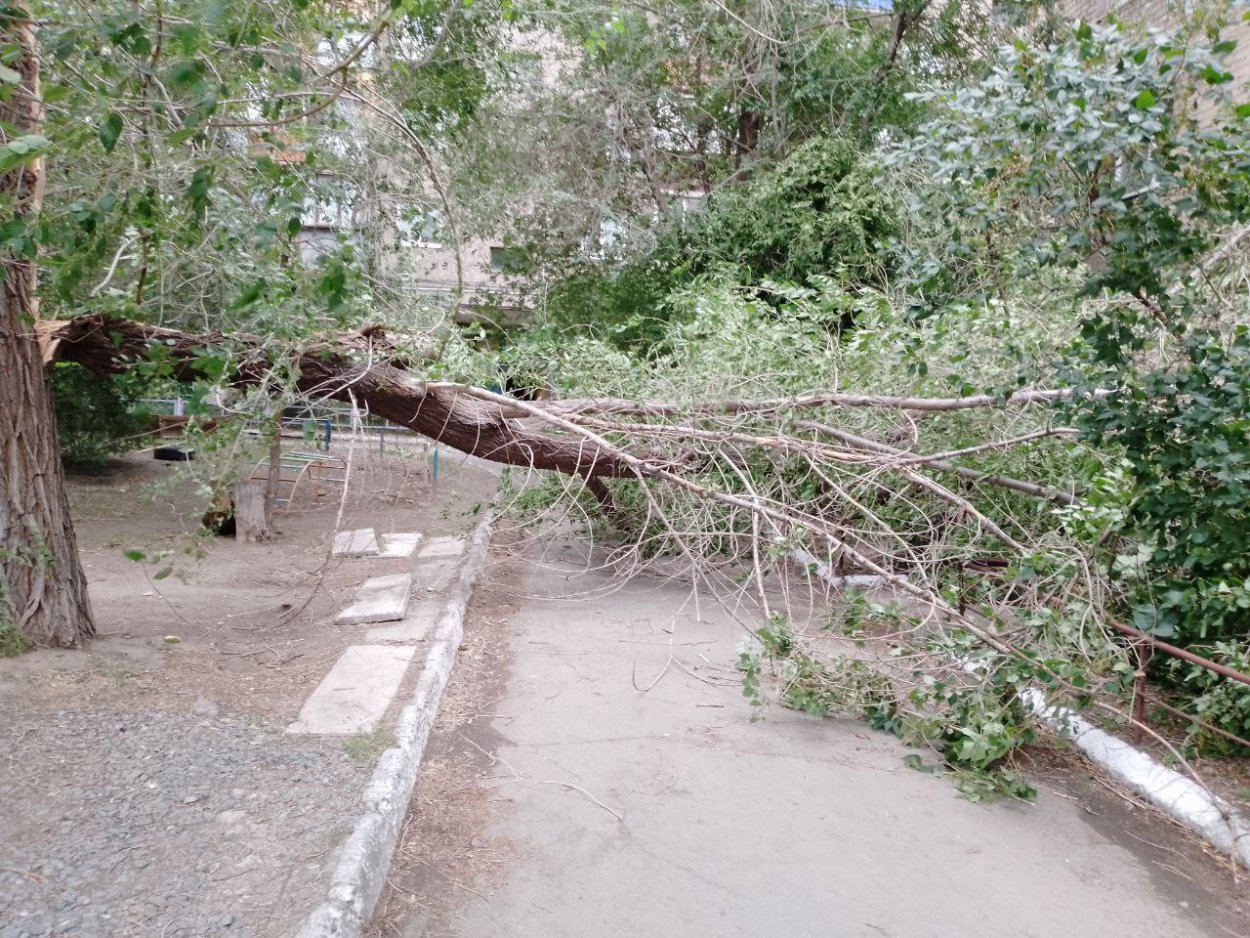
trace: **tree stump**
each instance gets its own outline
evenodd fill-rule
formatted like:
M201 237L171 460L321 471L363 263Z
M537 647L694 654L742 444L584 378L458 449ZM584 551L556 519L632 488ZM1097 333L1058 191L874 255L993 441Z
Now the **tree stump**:
M272 539L275 532L269 525L266 515L266 484L264 480L245 480L235 486L233 494L236 529L235 534L237 542L258 543Z

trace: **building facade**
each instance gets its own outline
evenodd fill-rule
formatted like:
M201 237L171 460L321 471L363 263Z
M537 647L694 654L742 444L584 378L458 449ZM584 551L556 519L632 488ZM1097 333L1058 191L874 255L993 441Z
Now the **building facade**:
M1128 25L1169 29L1185 24L1212 22L1221 18L1228 22L1222 33L1223 39L1235 42L1236 46L1225 58L1225 66L1235 77L1236 88L1241 91L1250 86L1250 23L1243 19L1243 14L1250 13L1250 3L1233 0L1226 2L1194 0L1060 0L1059 9L1066 17L1092 22L1100 22L1112 17Z

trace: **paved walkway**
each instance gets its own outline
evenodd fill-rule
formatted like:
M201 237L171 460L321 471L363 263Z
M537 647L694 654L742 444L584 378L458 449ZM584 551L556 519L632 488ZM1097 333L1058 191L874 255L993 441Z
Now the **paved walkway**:
M399 919L405 938L441 933L465 938L645 935L691 938L742 936L818 936L822 938L1187 937L1240 934L1245 925L1180 874L1171 877L1114 842L1080 807L1045 787L1037 803L971 804L959 798L950 782L904 768L906 749L852 721L813 720L777 708L754 723L733 668L743 628L724 611L704 599L698 620L685 589L642 579L588 601L560 598L613 586L602 574L579 575L569 568L530 569L519 589L526 597L504 624L508 670L501 697L483 705L493 722L460 729L440 742L444 752L484 749L482 785L491 821L467 842L506 844L503 868L464 882L426 875L422 902L450 909L438 922ZM1146 839L1185 836L1161 823ZM1227 881L1227 873L1212 864L1207 882Z

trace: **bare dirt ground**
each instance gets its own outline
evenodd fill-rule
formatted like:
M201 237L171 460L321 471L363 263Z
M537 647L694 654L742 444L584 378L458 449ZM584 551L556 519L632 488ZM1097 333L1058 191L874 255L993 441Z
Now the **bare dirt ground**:
M496 535L492 566L476 591L468 611L464 641L433 730L388 881L369 933L372 938L391 938L411 932L433 936L447 934L456 892L475 893L472 882L497 882L516 855L511 841L486 831L495 809L485 780L491 771L490 752L499 742L491 726L493 706L504 696L509 670L506 640L508 620L519 608L518 592L524 562L507 555L512 539L505 533Z
M454 535L472 527L496 483L489 474L444 457L439 481L431 480L426 453L389 449L385 457L357 444L348 491L329 483L319 499L309 487L278 521L281 538L253 546L215 537L207 544L191 538L203 507L192 483L168 481L175 468L142 455L119 462L106 475L71 479L73 511L101 637L82 651L38 651L0 664L0 938L59 936L273 936L289 934L316 901L335 848L349 830L369 764L383 746L377 738L315 739L283 736L307 695L364 627L337 625L332 618L366 577L405 570L405 560L330 558L328 549L341 510L341 527ZM173 551L175 574L158 580L153 575L170 560L146 566L124 557L127 550Z

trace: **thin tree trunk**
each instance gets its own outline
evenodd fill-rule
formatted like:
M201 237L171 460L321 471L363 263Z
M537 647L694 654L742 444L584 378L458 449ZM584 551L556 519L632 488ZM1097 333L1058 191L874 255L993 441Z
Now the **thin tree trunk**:
M270 539L272 534L267 516L268 500L266 496L266 485L260 480L245 480L235 486L233 497L236 528L235 536L237 541L245 543L260 543Z
M32 258L7 252L1 258L4 285L0 286L0 631L15 629L37 645L71 646L94 634L94 622L72 525L59 451L51 392L33 325L38 316L37 271ZM0 17L0 34L4 47L17 50L17 57L8 63L21 74L21 82L8 100L0 103L0 120L22 135L39 133L42 124L37 57L32 24L15 16L25 14L21 4L9 4L7 17ZM38 213L44 180L42 159L35 159L0 175L0 204L19 221Z
M754 153L758 144L759 136L762 123L762 114L757 110L743 106L739 111L735 142L734 163L735 169L741 171L735 175L739 179L749 177L749 173L742 173L743 161Z
M263 514L264 530L262 539L268 539L276 534L273 524L281 478L282 464L282 432L284 411L280 406L275 415L270 429L272 436L270 442L268 460L269 464L264 492Z

